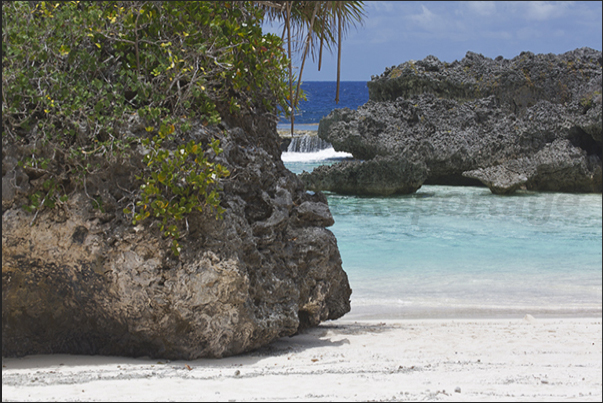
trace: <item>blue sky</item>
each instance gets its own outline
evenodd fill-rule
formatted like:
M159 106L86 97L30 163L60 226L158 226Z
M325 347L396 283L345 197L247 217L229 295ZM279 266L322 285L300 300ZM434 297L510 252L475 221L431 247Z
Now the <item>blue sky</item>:
M575 2L551 1L518 2L480 1L459 2L451 1L364 1L366 14L363 25L350 29L342 47L342 81L369 81L372 75L380 75L386 67L400 64L409 60L419 60L432 54L442 61L450 62L462 59L469 50L491 58L501 55L506 58L511 58L523 51L559 54L582 46L602 50L602 2L579 1ZM317 63L306 63L302 79L306 81L336 81L336 52L332 55L325 51L321 71L317 72ZM282 27L265 25L264 30L281 35ZM294 64L300 65L299 60L294 59Z

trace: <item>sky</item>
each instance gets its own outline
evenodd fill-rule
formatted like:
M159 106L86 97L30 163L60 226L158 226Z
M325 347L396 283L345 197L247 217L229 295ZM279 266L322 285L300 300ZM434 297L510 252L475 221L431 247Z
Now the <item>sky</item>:
M349 30L343 42L341 81L370 81L372 75L379 75L388 67L395 66L410 60L420 60L429 55L435 56L444 63L462 59L468 50L492 58L501 55L509 60L524 51L560 54L577 48L588 47L598 50L602 49L602 1L511 1L507 2L499 1L364 1L364 8L366 14L363 24ZM336 81L336 48L333 54L324 51L321 71L317 72L317 62L306 61L302 81ZM282 26L275 22L273 26L265 23L263 31L282 34ZM294 57L294 65L300 66L300 61Z

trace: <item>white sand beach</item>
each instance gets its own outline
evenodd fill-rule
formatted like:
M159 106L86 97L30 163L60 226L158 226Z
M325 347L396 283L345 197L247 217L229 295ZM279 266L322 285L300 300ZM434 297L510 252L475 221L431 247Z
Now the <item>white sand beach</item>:
M221 359L204 359L193 361L171 361L143 358L138 359L115 357L52 355L2 359L2 401L9 401L260 401L390 401L411 400L466 401L602 401L602 318L574 319L537 319L527 316L525 318L460 320L444 319L418 320L359 321L341 320L329 322L296 336L281 339L267 347L245 355Z

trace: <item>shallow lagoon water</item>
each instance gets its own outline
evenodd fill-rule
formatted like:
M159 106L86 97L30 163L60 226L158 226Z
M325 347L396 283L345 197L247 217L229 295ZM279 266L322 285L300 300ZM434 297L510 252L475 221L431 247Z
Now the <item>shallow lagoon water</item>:
M526 314L543 317L582 316L600 316L602 303L602 194L570 194L521 191L511 196L496 196L484 187L423 186L415 194L389 197L368 197L348 196L326 193L335 222L331 229L336 236L343 261L352 289L352 311L345 317L360 319L434 317L522 317ZM283 153L283 160L288 168L296 173L339 160L334 154L323 160L316 157Z
M526 313L537 317L602 316L602 194L576 194L521 192L511 196L495 196L485 187L424 186L412 195L389 197L361 197L326 194L336 223L330 228L336 236L343 261L353 292L351 298L352 310L345 318L352 319L427 318L455 317L462 318L522 318ZM309 99L301 103L296 122L296 130L317 130L319 121L334 108L348 107L354 109L369 100L366 83L342 82L341 104L335 105L333 101L335 83L310 82L301 84ZM319 165L332 164L350 155L335 152L332 148L311 153L283 153L283 162L293 172L311 171ZM287 129L291 126L283 119L278 128Z

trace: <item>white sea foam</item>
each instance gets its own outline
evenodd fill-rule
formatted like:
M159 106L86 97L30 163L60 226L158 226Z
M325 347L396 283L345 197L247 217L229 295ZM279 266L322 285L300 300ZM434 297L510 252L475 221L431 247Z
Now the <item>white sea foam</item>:
M331 147L325 149L313 152L283 152L281 157L284 162L307 162L320 161L334 159L344 159L354 157L350 154L345 152L337 152Z

